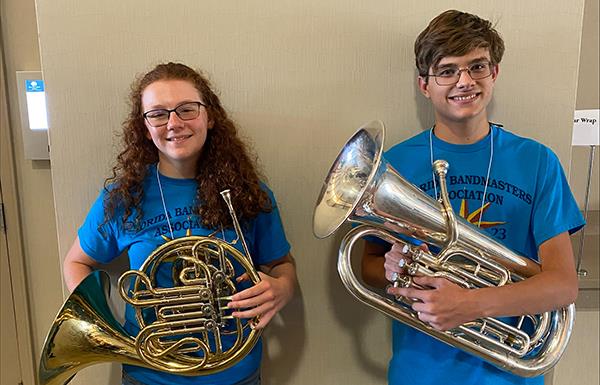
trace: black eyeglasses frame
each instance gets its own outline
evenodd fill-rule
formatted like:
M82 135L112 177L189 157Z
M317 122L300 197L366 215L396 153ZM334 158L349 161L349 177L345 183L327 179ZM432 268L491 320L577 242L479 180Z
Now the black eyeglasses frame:
M178 105L172 109L155 109L144 112L142 115L146 122L153 127L160 127L168 124L169 119L172 112L175 112L178 118L185 121L194 119L198 117L200 110L201 105L206 108L208 106L202 102L198 101L190 101L188 102L184 102ZM198 105L198 114L190 119L183 118L177 110L181 107L190 104L194 104ZM157 111L161 111L167 113L167 119L165 123L157 125L153 125L148 117L149 114L157 112Z

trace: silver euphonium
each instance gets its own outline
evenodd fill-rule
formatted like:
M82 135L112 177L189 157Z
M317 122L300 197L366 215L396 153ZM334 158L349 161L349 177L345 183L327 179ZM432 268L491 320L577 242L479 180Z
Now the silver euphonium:
M516 254L461 218L455 217L448 198L445 178L449 163L442 160L434 161L434 171L439 179L441 194L439 203L400 176L383 157L384 126L380 121L373 121L360 128L345 145L329 171L319 196L314 213L314 234L321 239L333 234L346 220L362 224L348 232L341 243L338 261L338 272L345 287L359 300L393 318L417 329L439 340L483 359L503 370L525 377L535 376L547 371L557 363L566 348L574 322L575 308L573 304L555 311L516 317L515 324L494 318L478 319L447 331L438 331L420 320L411 308L412 300L407 298L387 298L365 287L352 271L351 252L356 241L367 236L374 236L392 243L397 242L406 244L413 262L408 267L408 276L400 278L394 285L413 286L411 275L443 277L466 288L478 288L511 284L541 272L537 262ZM440 248L438 253L429 252L410 245L401 239L401 234Z
M108 274L102 271L94 271L83 280L64 303L50 329L42 349L38 375L39 385L65 385L83 368L98 363L113 362L144 367L169 373L190 376L209 375L226 369L237 363L250 352L260 338L261 330L254 328L257 317L247 321L233 316L227 305L236 291L235 278L242 273L233 269L233 259L240 264L252 284L260 283L260 278L254 266L232 205L229 189L220 193L228 207L237 237L234 241L228 242L213 236L186 236L169 240L152 252L139 270L130 270L121 275L118 285L122 298L134 308L141 329L137 335L130 335L115 318L107 302L108 290L110 286ZM174 281L173 287L160 287L156 276L167 273ZM240 240L244 253L237 250L233 245Z

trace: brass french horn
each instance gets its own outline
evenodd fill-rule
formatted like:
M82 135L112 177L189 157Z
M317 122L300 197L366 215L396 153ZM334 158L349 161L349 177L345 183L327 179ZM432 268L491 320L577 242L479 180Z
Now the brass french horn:
M435 329L418 319L416 312L411 309L412 300L408 298L392 298L381 295L363 285L353 272L351 260L352 249L356 242L365 236L375 236L391 243L398 242L406 244L413 261L408 267L408 276L399 278L393 285L411 286L413 275L425 275L446 278L466 288L476 288L507 285L534 275L540 271L540 266L535 262L513 252L461 218L456 217L449 202L445 178L449 165L443 160L434 161L434 171L438 178L441 191L440 203L433 199L403 178L387 162L383 156L384 127L380 121L373 121L359 129L344 146L328 173L316 204L313 220L313 232L319 238L330 236L346 221L362 224L346 234L340 246L338 261L338 271L343 284L357 299L391 317L448 344L479 357L502 369L524 377L536 376L549 370L558 362L568 343L574 321L575 309L573 304L551 312L519 316L514 324L500 319L490 318L479 319L444 332ZM424 241L441 249L438 253L426 252L403 241L400 234Z
M232 260L237 260L254 285L261 280L254 266L231 203L228 189L221 193L230 211L237 237L232 243L213 237L187 236L171 240L154 250L139 270L130 270L121 275L118 285L122 298L134 307L140 330L136 336L130 335L116 320L107 303L107 297L110 286L108 273L96 270L81 282L65 302L52 325L43 346L38 374L40 385L65 385L84 367L103 362L118 362L181 375L194 376L216 373L234 365L250 352L260 337L262 331L253 327L257 319L245 320L233 317L227 305L236 290L234 279L240 273L234 271ZM156 277L159 271L170 273L174 283L173 287L158 287ZM240 240L244 253L239 252L233 245Z

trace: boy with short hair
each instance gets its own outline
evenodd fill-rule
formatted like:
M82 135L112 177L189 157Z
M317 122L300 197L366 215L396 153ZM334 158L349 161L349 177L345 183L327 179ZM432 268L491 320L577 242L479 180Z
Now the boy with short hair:
M420 300L412 306L420 320L439 330L447 330L479 318L536 314L566 306L574 302L577 296L578 284L569 234L579 230L584 223L557 157L550 149L539 143L510 133L501 126L488 121L487 107L492 97L504 49L504 42L490 22L472 14L451 10L436 16L414 42L419 90L432 103L435 114L435 123L432 128L393 147L384 156L402 176L432 196L438 198L439 186L432 174L432 162L438 159L448 160L450 166L447 177L449 196L454 210L464 218L510 249L541 264L541 273L520 282L500 287L465 289L443 278L415 277L414 282L429 289L390 287L387 293ZM390 362L388 375L389 385L410 384L478 385L491 384L543 384L543 376L524 378L502 371L481 359L445 344L411 327L393 321L393 356ZM362 262L364 280L374 286L385 287L406 270L401 260L410 262L410 258L399 244L389 246L367 241Z

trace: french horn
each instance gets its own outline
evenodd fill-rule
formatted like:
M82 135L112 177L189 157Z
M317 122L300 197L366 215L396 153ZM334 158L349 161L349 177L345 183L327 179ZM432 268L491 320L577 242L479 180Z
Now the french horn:
M111 311L107 301L110 284L108 274L102 271L94 271L82 281L64 303L48 333L42 351L38 373L39 385L65 385L84 367L104 362L118 362L186 376L209 375L229 368L248 354L260 338L261 330L253 328L258 319L243 320L232 316L227 304L236 291L235 278L241 273L234 271L233 259L239 263L253 284L258 284L260 278L254 266L232 205L229 190L221 192L230 212L238 239L230 243L215 237L186 236L170 240L153 251L139 270L129 270L120 276L118 286L121 297L134 308L140 328L138 335L130 335L119 323ZM156 277L166 271L170 274L174 283L173 287L158 287ZM244 252L238 251L233 245L239 241Z
M319 195L313 217L313 231L316 237L324 238L332 234L347 221L360 224L346 234L340 245L337 268L343 284L358 300L391 317L450 345L481 358L501 369L523 377L536 376L549 370L558 362L568 343L574 322L575 308L573 304L550 312L520 316L513 322L489 317L472 321L448 331L439 331L419 319L410 305L414 302L409 298L390 298L367 288L356 276L352 268L352 249L357 241L367 236L380 238L390 243L404 243L413 261L408 267L408 275L395 280L394 285L407 287L413 285L412 276L423 275L445 278L466 288L475 288L508 285L541 272L539 264L510 250L461 218L455 216L448 197L445 177L449 166L447 162L440 160L434 161L433 170L439 180L441 198L438 202L407 181L391 167L383 156L384 126L380 121L373 121L360 128L345 145L330 168ZM439 248L438 253L421 250L401 238L408 236Z

